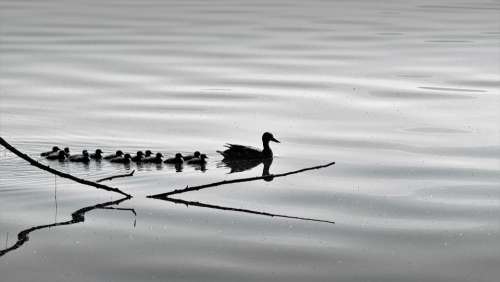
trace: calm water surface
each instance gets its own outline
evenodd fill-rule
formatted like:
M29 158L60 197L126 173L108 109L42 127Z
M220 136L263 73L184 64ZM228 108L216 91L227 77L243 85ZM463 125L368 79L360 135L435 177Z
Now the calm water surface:
M496 1L209 1L0 1L0 136L33 157L55 145L70 146L73 151L101 148L105 151L150 149L168 154L201 150L211 157L205 172L188 165L180 172L169 166L121 166L104 162L87 165L50 163L52 167L91 180L136 169L136 175L107 182L135 196L112 209L94 209L85 214L85 222L36 230L25 245L0 257L0 281L454 281L496 281L500 275L500 110L500 2ZM58 178L31 166L4 149L0 153L0 248L13 246L19 232L27 228L71 220L71 214L82 208L120 199L118 195ZM224 186L177 195L178 199L226 207L335 221L336 224L272 217L150 199L144 196L226 179L262 175L262 165L237 174L220 165L216 151L227 141L258 146L263 131L271 131L282 143L272 145L276 156L269 172L279 173L335 161L335 166L286 177Z

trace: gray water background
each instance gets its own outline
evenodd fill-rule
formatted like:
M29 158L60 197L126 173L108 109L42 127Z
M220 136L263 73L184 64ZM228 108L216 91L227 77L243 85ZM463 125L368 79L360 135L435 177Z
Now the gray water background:
M34 158L54 145L69 146L75 152L100 148L105 151L150 149L168 154L201 150L211 157L205 173L189 165L180 173L168 166L123 166L102 162L88 165L49 163L52 167L91 180L136 169L136 175L107 182L135 196L118 207L135 209L137 216L128 211L97 209L87 213L83 223L34 231L26 244L0 258L0 281L400 281L497 281L500 276L500 109L500 1L20 1L0 1L0 136ZM29 227L71 219L71 213L83 207L121 198L115 194L74 183L36 169L3 149L0 153L0 249L15 244L17 233ZM144 197L182 187L262 174L262 166L240 173L229 174L216 152L227 142L259 146L262 132L271 131L282 144L271 144L276 156L270 170L275 173L336 161L333 167L273 180L250 182L183 194L177 198L215 205L336 221L335 225L181 205Z

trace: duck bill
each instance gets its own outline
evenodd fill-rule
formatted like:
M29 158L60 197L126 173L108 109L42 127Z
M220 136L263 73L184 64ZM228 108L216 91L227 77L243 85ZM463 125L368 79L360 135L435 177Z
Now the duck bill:
M277 143L280 143L280 141L279 141L273 137L269 140Z

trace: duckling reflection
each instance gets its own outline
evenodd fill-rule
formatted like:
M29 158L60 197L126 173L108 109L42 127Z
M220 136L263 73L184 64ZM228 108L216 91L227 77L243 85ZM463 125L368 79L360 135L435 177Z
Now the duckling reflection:
M175 163L174 165L176 172L182 172L183 170L183 163Z
M164 163L161 162L159 163L155 163L155 166L156 170L162 170L163 169L163 165L162 164Z

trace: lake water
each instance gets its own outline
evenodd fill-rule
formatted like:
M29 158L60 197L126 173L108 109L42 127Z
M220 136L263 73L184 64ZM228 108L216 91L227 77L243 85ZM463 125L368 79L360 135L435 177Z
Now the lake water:
M104 183L133 195L132 199L84 213L84 222L41 228L29 234L29 241L0 257L0 281L451 281L497 281L500 276L500 1L492 1L180 1L1 1L0 6L0 135L17 148L56 169L90 180L135 170L135 175ZM71 214L83 208L120 199L120 195L76 183L39 170L2 148L0 155L0 249L12 247L23 229L72 220ZM192 206L145 197L193 185L262 175L263 166L232 174L216 152L227 142L261 146L261 133L271 131L281 144L272 144L275 156L269 172L280 173L335 161L333 166L284 177L222 186L175 195L176 199L203 204ZM186 165L180 173L168 165L123 166L107 162L83 164L48 162L38 155L55 145L68 146L75 152L100 148L109 153L119 149L131 152L148 149L169 154L199 150L211 157L205 171ZM215 207L230 208L332 221L336 224L254 214Z

